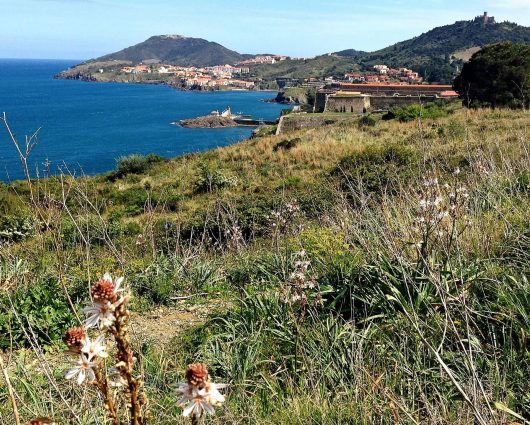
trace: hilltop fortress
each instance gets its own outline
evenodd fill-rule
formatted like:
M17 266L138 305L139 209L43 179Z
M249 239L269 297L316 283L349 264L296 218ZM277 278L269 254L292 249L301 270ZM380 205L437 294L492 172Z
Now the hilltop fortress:
M484 27L488 25L491 25L496 23L495 18L493 17L488 16L488 12L484 12L484 15L476 17L473 22L482 24Z

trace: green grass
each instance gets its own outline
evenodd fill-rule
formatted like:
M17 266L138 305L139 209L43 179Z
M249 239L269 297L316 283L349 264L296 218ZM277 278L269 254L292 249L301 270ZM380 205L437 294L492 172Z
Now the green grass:
M63 418L65 423L102 423L104 413L90 389L76 388L61 377L67 365L59 335L75 316L66 295L77 309L86 303L88 283L106 271L125 276L134 297L131 302L140 321L159 309L161 331L175 336L165 344L135 328L134 344L146 374L146 385L157 424L184 423L171 385L182 379L187 362L205 361L216 381L230 383L226 405L204 423L309 424L435 423L460 424L523 422L498 404L529 420L530 402L528 387L530 318L530 217L528 114L524 112L455 110L451 115L423 117L422 124L395 120L333 125L279 136L267 135L206 153L149 163L145 168L126 167L127 172L102 176L34 181L32 202L25 182L1 186L2 218L23 216L31 219L31 231L19 238L3 238L0 265L2 347L24 421L39 415ZM193 326L164 325L164 315L198 308L208 310L208 317ZM0 387L0 423L11 424L11 410L5 386ZM301 281L296 276L302 258L309 263ZM38 338L24 335L33 328Z

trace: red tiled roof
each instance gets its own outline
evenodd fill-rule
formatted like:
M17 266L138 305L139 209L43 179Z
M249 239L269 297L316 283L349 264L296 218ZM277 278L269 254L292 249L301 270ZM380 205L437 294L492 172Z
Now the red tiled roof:
M458 97L459 95L456 91L452 90L448 90L440 93L440 96L445 97Z
M381 83L363 84L345 83L341 83L341 87L346 88L361 88L368 89L372 88L395 89L402 89L404 88L412 90L415 89L419 90L423 90L427 89L434 90L452 91L452 85L444 85L412 84L395 84Z

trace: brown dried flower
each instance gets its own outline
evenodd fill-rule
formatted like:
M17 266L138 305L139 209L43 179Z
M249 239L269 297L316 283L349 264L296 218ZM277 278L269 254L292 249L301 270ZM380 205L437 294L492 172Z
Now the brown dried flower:
M196 386L200 388L204 387L208 380L208 371L205 365L201 363L189 364L186 373L186 377L188 384Z
M117 279L115 283L111 277L107 272L103 277L103 278L95 282L92 287L91 291L94 301L102 303L108 302L115 303L118 299L119 292L121 292L120 286L123 278Z
M118 365L127 365L130 367L135 364L135 359L132 350L128 350L125 352L119 351L116 356L117 364Z
M83 346L85 345L87 336L86 331L84 327L75 327L67 330L63 339L63 340L68 347L71 352L78 354L80 354Z
M49 418L45 418L41 417L40 418L36 418L31 420L26 424L28 425L55 425L58 423L57 422Z

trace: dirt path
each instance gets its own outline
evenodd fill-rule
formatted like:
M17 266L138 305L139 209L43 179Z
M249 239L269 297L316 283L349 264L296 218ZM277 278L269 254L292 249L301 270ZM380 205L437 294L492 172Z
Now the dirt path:
M190 305L184 304L170 307L160 307L156 308L150 312L138 313L132 315L131 322L131 331L137 339L151 338L157 341L160 345L164 345L168 343L183 330L205 321L207 316L207 311L206 306Z

